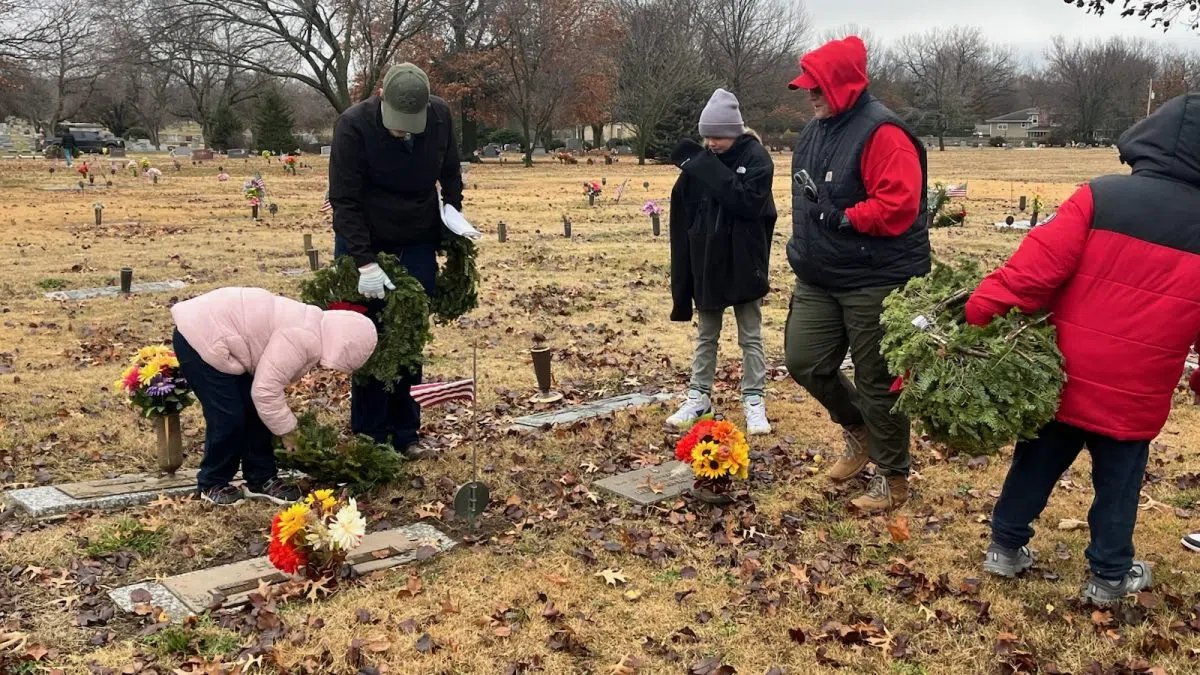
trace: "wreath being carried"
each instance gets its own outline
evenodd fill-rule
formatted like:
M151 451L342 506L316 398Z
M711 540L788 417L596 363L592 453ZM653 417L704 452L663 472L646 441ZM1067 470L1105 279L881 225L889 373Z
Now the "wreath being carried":
M1048 314L1027 315L1015 310L982 328L966 324L964 312L966 301L983 276L978 264L966 259L953 266L936 261L930 274L912 280L886 298L881 319L885 334L880 347L892 373L903 373L903 387L895 409L914 418L934 440L973 455L993 454L1010 442L1034 437L1039 429L1054 418L1065 379L1062 356L1055 343L1056 329L1047 322Z
M377 263L397 288L387 293L383 306L372 318L380 328L377 346L371 357L355 374L355 378L374 378L390 390L399 378L422 364L424 347L432 338L430 327L431 312L439 323L449 323L477 307L477 273L474 244L466 238L449 234L438 249L445 252L446 258L437 275L435 297L431 302L420 283L405 270L396 256L385 253L377 254ZM302 284L301 301L327 309L346 309L368 314L368 300L358 292L358 269L352 257L342 256L331 266L320 270Z

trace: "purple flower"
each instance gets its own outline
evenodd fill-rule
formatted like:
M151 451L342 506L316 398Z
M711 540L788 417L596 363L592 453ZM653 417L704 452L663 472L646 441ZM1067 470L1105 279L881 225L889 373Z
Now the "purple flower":
M653 200L649 200L644 205L641 210L642 213L646 215L652 215L661 214L662 208Z
M170 378L165 378L161 375L155 375L152 379L150 384L147 389L147 394L153 397L164 397L174 392L176 387Z

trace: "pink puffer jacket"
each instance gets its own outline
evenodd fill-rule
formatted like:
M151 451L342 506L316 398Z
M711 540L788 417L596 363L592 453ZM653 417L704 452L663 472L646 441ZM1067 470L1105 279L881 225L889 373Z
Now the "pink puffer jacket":
M175 305L171 312L179 332L210 366L221 372L233 375L253 373L252 397L260 418L273 434L282 435L295 429L297 422L286 401L285 388L317 365L348 373L362 366L374 351L378 337L374 324L365 316L350 311L328 311L274 294L264 289L231 287L218 289Z

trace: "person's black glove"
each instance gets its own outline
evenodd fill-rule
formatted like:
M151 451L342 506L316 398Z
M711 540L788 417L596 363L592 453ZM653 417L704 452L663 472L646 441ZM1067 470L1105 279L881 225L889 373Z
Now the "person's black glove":
M834 206L825 192L821 192L816 202L809 204L808 213L810 220L819 226L834 232L851 229L851 226L843 211Z
M672 309L670 315L670 320L674 322L684 322L691 321L693 317L693 304L690 298L685 303L681 302L673 302Z
M677 145L670 155L670 161L676 166L681 168L687 162L704 152L704 148L697 142L690 138L683 138Z

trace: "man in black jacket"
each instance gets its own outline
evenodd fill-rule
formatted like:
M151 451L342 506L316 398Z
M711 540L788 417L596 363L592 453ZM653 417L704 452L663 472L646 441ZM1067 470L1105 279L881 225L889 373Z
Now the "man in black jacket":
M377 253L392 253L432 297L437 273L436 251L443 228L438 186L444 203L461 211L463 185L450 108L443 99L430 95L427 74L410 62L393 66L385 76L380 93L347 109L337 120L331 149L329 199L334 211L335 256L352 255L359 269L359 292L379 305L368 309L373 316L388 291L396 287L376 262ZM395 384L390 393L378 382L353 385L351 400L351 429L392 445L411 456L418 455L420 408L410 395L409 388L422 380L419 368Z
M62 135L60 143L66 163L66 167L71 167L72 163L73 157L78 154L78 148L77 141L71 130L67 128Z

